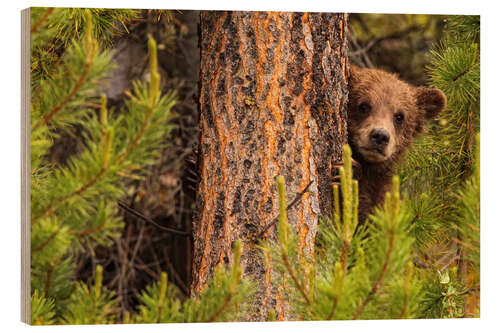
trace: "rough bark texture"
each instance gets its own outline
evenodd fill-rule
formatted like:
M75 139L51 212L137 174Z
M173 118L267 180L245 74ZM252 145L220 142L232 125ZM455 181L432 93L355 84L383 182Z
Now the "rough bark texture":
M331 212L331 178L334 163L341 159L341 147L346 141L347 66L345 28L348 15L323 13L246 12L201 12L200 35L201 62L200 69L200 181L197 195L198 215L194 223L194 244L192 293L200 293L217 263L228 263L232 257L232 244L237 239L242 239L244 246L242 261L245 275L252 277L259 285L255 314L248 320L266 320L270 306L275 307L279 318L288 319L286 312L278 303L270 284L270 270L252 239L263 227L278 215L278 207L275 177L282 174L285 178L288 203L311 181L314 181L298 205L288 211L289 222L299 231L302 255L311 256L319 217ZM272 226L263 237L268 237L277 231Z

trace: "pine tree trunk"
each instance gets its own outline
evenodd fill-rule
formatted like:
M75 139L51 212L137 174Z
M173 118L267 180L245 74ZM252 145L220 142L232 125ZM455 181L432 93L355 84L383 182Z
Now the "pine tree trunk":
M331 178L334 163L341 159L341 147L346 141L347 66L345 29L347 14L256 12L208 12L201 12L200 42L201 54L200 85L200 181L197 195L198 215L194 223L194 253L191 291L195 294L200 292L218 263L228 263L232 257L232 243L239 238L244 244L242 262L244 274L253 278L259 287L255 313L248 320L267 320L269 307L274 307L279 319L288 319L286 308L276 300L276 293L270 285L270 269L253 239L278 213L277 193L275 179L279 175L285 176L287 202L291 202L299 192L312 183L297 205L288 210L288 217L292 226L296 227L300 236L301 255L308 256L312 254L319 216L331 213ZM270 237L277 229L273 226L262 237Z

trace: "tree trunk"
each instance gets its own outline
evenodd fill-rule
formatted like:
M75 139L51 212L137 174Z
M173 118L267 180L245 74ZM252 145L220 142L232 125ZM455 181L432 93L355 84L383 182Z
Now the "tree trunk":
M331 212L331 179L334 163L341 159L341 147L346 141L347 64L345 30L347 14L264 12L223 12L207 11L201 13L200 32L201 63L200 74L200 181L197 194L198 215L194 223L194 250L191 292L195 294L200 292L218 263L228 263L232 257L232 243L239 238L244 243L242 261L245 275L253 278L259 287L255 313L248 320L267 320L269 307L274 307L280 320L289 318L283 305L276 302L276 293L270 286L270 269L253 239L278 215L278 196L275 183L276 176L284 175L287 192L287 202L291 202L299 192L312 183L297 205L288 210L289 223L299 231L301 255L309 256L313 253L318 217ZM269 237L277 231L274 225L262 237Z

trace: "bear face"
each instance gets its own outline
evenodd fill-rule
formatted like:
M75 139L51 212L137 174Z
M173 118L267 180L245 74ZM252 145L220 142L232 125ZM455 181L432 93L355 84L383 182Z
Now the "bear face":
M413 137L422 132L426 120L433 118L446 106L446 97L440 90L413 86L401 80L395 75L381 70L361 68L351 65L349 80L348 124L349 142L358 159L370 163L385 163L397 160L411 145Z

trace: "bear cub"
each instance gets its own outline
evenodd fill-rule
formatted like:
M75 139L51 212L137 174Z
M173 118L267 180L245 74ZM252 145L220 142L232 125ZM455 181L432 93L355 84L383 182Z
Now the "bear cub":
M416 87L401 80L394 74L388 73L382 70L363 68L351 65L348 82L349 89L348 114L348 141L353 152L354 166L354 177L359 181L359 221L361 225L376 206L383 204L386 192L390 190L391 183L395 168L411 145L414 137L422 132L426 121L437 116L446 107L446 98L441 90L422 87Z

